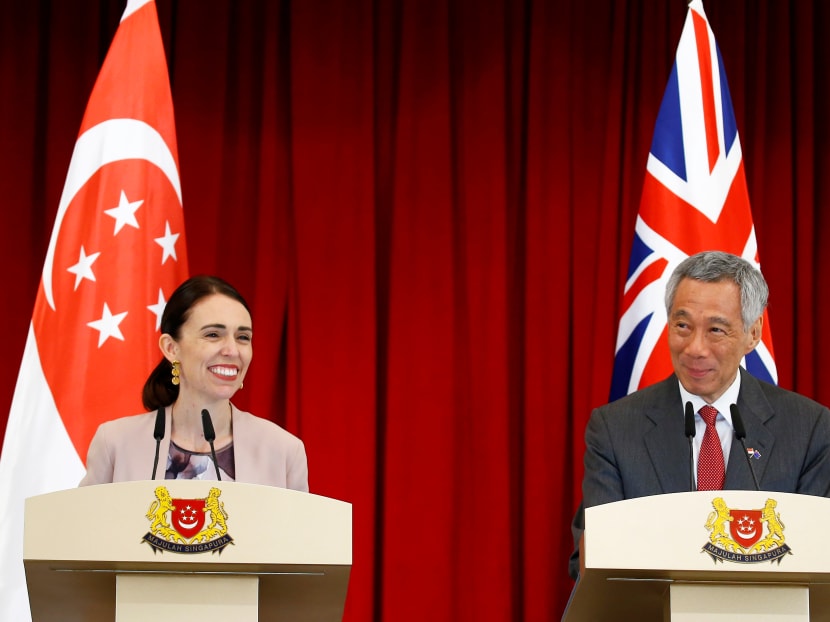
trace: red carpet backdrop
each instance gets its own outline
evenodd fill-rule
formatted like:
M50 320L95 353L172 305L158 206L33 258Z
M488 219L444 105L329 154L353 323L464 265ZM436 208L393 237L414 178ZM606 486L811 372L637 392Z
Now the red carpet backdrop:
M582 433L591 408L608 400L623 293L652 135L686 15L684 0L574 2L490 0L156 0L174 107L189 273L215 273L236 285L253 305L255 358L237 405L283 424L307 443L311 491L354 503L354 562L346 622L550 621L559 618L571 586L565 570L571 547L569 521L580 497ZM770 318L779 383L830 404L830 335L820 329L830 293L829 129L830 6L820 0L785 3L719 0L704 4L728 77L762 266L771 286ZM88 100L124 8L123 0L8 2L0 15L0 250L4 272L5 353L0 364L0 430L4 430L66 173ZM104 385L121 371L108 367L86 370Z

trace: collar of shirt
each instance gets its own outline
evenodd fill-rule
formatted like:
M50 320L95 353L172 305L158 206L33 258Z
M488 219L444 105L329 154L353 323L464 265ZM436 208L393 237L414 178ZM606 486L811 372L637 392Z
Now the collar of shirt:
M719 413L719 419L723 418L729 425L731 429L733 427L730 406L737 403L740 388L741 374L738 372L735 379L719 399L710 405L717 409ZM702 398L687 391L679 381L678 382L683 406L690 401L693 406L696 418L700 418L699 411L707 402Z
M728 464L731 451L731 446L734 435L734 429L732 423L730 405L737 403L740 387L741 374L737 373L734 381L721 397L710 405L717 409L719 414L716 420L716 428L724 458L724 465ZM688 393L679 382L681 396L683 406L688 402L692 403L695 413L695 426L696 432L693 442L693 472L696 479L697 465L702 441L706 426L698 411L707 403L702 397Z

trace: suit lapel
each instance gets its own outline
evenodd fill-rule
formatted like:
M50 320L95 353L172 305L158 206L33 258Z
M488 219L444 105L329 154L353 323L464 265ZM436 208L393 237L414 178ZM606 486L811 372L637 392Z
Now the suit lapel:
M690 457L688 441L684 433L684 418L677 377L673 375L656 386L652 401L644 405L644 414L655 426L645 435L644 440L660 485L662 493L684 492L690 490Z
M760 456L751 460L753 471L763 491L763 477L776 439L767 427L768 420L774 416L774 412L755 378L741 368L741 387L737 405L746 431L745 444L748 450L753 448ZM736 438L732 445L726 476L725 489L754 489L755 485L746 460L743 454L744 449Z

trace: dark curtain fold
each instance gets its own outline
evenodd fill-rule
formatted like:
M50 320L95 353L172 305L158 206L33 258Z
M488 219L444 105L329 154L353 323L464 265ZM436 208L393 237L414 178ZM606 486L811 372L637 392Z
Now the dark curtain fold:
M551 620L559 617L571 586L565 567L571 547L569 522L580 496L582 433L591 408L607 401L618 313L651 134L687 9L683 1L579 2L484 0L200 0L157 0L173 91L191 272L219 274L239 287L253 307L256 357L238 404L301 435L308 449L312 492L354 503L354 564L346 620ZM822 359L830 339L821 329L830 275L827 122L830 8L820 1L784 3L722 0L705 5L723 56L741 137L761 260L771 287L770 321L781 384L830 404L830 368ZM0 427L4 427L57 204L86 101L123 9L123 1L39 1L5 6L0 21L0 251L5 268L7 352L0 362Z

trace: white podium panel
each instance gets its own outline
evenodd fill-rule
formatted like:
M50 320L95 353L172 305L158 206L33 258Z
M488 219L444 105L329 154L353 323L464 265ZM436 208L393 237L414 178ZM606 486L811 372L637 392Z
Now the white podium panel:
M230 482L159 480L91 486L28 498L25 505L24 560L33 622L112 620L120 622L165 618L202 621L208 614L239 621L289 620L299 622L339 622L342 618L352 560L351 504L319 496L278 488Z
M585 509L580 577L562 621L571 622L635 619L642 622L760 619L777 622L830 621L830 547L824 526L830 524L830 499L773 492L723 491L681 493L640 498Z

